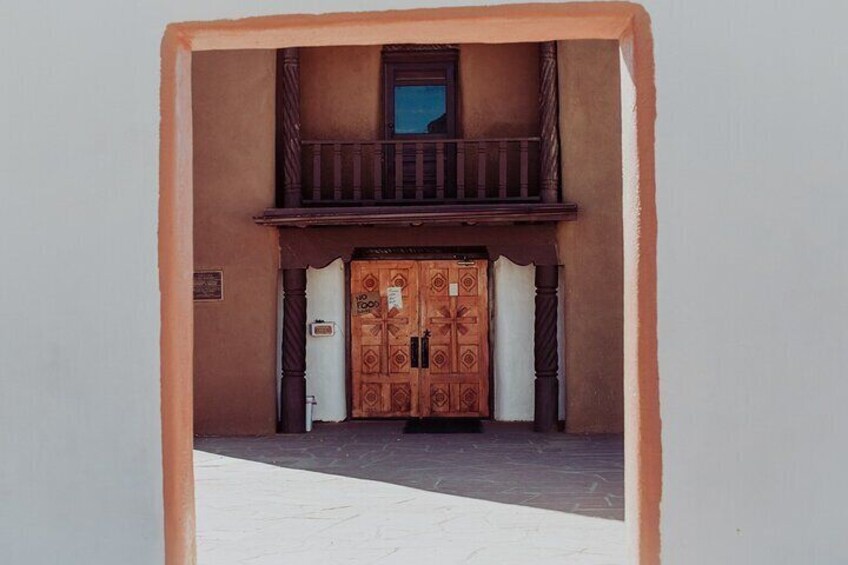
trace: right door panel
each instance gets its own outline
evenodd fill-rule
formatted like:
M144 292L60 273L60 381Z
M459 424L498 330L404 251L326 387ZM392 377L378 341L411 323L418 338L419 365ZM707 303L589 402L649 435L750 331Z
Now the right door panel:
M467 261L437 260L420 262L421 319L419 333L427 338L429 353L427 362L422 358L419 398L420 415L424 417L487 417L489 413L488 390L489 374L487 261L483 260Z

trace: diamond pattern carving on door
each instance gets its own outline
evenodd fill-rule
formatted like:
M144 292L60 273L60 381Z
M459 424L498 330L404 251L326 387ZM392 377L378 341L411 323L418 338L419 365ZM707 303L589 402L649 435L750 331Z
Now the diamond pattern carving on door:
M448 290L447 270L436 269L431 273L430 282L430 289L433 294L438 295L445 295Z
M371 260L351 262L351 293L380 292L380 307L366 314L351 316L351 354L353 387L353 417L414 417L418 416L457 417L485 417L489 415L488 289L486 261L395 261ZM413 362L410 346L410 337L423 337L429 329L429 364L424 368ZM387 312L386 295L388 287L401 287L404 306Z
M460 391L459 395L460 403L460 409L463 411L468 411L472 412L476 410L479 402L477 387L472 385L460 385Z
M400 383L398 384L390 384L391 396L391 412L409 412L411 408L412 397L410 384Z
M456 261L439 260L420 262L420 280L430 282L421 288L421 331L430 329L430 367L421 370L420 388L421 392L420 416L473 417L485 417L489 415L488 302L487 263L482 260L460 262Z
M408 346L390 346L390 362L389 373L407 373L410 369L410 358L408 352Z
M417 335L418 317L417 283L418 279L418 265L413 261L353 261L351 265L351 294L367 292L380 292L379 306L370 312L359 315L351 314L351 354L353 417L397 417L418 415L418 378L417 369L412 368L409 347L411 336ZM388 287L401 287L402 309L388 309L387 291Z
M459 371L463 373L474 373L479 370L478 361L478 345L461 345L459 348Z
M446 384L437 384L430 387L430 406L429 406L431 413L446 413L450 411L450 385Z

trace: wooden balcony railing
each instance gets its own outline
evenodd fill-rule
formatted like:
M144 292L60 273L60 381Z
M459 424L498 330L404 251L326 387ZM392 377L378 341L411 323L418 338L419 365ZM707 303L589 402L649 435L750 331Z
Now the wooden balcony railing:
M339 141L303 141L301 177L303 206L365 206L411 204L536 202L540 201L539 160L539 138L526 138L418 140Z

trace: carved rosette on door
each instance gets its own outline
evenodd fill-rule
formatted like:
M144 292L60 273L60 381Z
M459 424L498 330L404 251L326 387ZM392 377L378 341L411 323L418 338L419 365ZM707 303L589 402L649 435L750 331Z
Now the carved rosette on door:
M364 312L353 308L351 314L351 349L353 400L353 417L485 417L489 415L488 395L489 379L487 262L483 260L469 261L436 260L432 261L393 261L376 260L351 262L351 292L354 299L379 296L379 306Z

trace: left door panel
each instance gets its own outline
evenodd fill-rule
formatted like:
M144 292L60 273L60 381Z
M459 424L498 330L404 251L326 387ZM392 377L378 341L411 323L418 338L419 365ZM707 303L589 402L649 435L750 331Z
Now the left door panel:
M411 354L411 343L417 338L418 312L418 269L415 261L380 261L351 261L351 349L353 417L414 417L419 415L418 371Z

